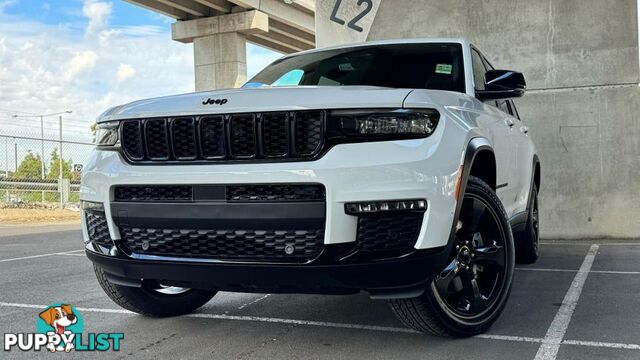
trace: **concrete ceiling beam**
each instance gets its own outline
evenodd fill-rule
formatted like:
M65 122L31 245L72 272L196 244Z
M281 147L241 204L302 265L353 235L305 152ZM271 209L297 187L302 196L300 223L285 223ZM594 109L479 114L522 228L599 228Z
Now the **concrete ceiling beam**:
M136 5L172 18L175 19L189 19L193 18L193 16L184 11L178 9L172 6L161 3L156 0L123 0L129 3Z
M260 33L265 33L269 31L269 18L265 13L255 10L238 13L228 14L185 21L178 21L172 25L172 39L179 42L188 43L192 42L195 38L224 33L237 32L249 35Z
M224 13L228 13L232 12L233 5L227 1L223 0L193 0L203 5L211 8L217 11Z
M315 34L315 18L313 14L305 11L301 11L295 7L285 3L281 0L230 0L230 2L247 9L257 9L267 14L272 18L291 26L311 34Z
M290 26L281 22L270 17L269 22L269 31L284 35L298 41L308 44L311 48L315 47L315 35L306 32Z
M212 9L206 6L192 0L156 0L159 2L168 6L170 6L182 11L183 11L196 17L201 17L210 16L212 13Z
M287 46L283 46L279 44L274 42L270 39L263 36L257 36L253 35L247 37L247 41L254 44L261 46L280 53L285 54L289 54L297 51Z
M278 34L273 32L268 32L270 33L254 34L254 37L261 38L272 43L280 45L283 48L290 49L285 53L289 53L296 52L306 50L313 48L313 47L299 41L294 40L286 36Z

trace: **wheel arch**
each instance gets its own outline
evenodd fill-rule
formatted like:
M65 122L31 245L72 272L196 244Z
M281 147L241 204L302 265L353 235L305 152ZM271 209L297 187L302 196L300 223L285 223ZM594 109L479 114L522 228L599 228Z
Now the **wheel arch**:
M532 183L535 184L537 189L540 190L541 182L541 168L540 161L537 155L535 154L534 153L533 160L533 179Z
M477 159L481 159L481 161L488 161L493 156L494 166L495 169L495 157L493 148L490 142L486 138L480 137L475 137L469 141L466 147L462 164L462 172L460 175L458 196L454 215L451 228L448 246L452 246L455 237L457 221L461 212L462 204L461 197L465 192L469 177L472 173L473 165ZM496 176L494 170L493 181L493 188L495 191L495 180Z
M471 165L469 175L480 178L486 183L495 191L497 186L497 172L495 155L492 149L486 148L480 148L474 155Z

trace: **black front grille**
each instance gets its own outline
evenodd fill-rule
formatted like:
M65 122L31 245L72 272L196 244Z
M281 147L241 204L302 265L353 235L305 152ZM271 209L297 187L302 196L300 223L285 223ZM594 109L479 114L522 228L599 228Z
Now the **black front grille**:
M302 156L308 156L314 154L317 150L321 143L322 127L322 123L321 114L314 112L302 112L298 114L295 123L295 129L296 139L300 139L296 143L296 152Z
M358 250L371 252L378 251L385 251L408 250L413 249L418 238L422 224L424 212L403 212L386 215L361 216L358 220L357 245Z
M144 134L146 139L147 153L150 159L155 160L165 160L169 159L168 137L168 133L166 121L162 120L152 120L145 123L145 130Z
M262 115L262 122L263 138L270 140L263 144L263 152L266 157L283 157L289 155L289 124L288 115L285 113L272 113Z
M225 260L250 261L287 262L300 263L309 261L319 256L323 249L324 229L250 230L189 230L119 227L123 243L131 252L142 255L150 255L167 257L194 258Z
M116 186L114 189L114 201L134 202L157 201L189 201L193 200L193 187L188 185L129 185L125 186Z
M235 115L231 116L230 123L231 130L230 132L231 148L232 156L235 158L254 158L257 154L257 146L255 118L253 114L246 115Z
M325 111L300 111L294 112L253 113L243 114L128 120L122 121L121 134L123 153L130 162L138 163L187 162L207 162L277 160L301 160L313 158L320 153L324 138L325 118Z
M108 247L112 245L105 214L104 212L95 211L91 210L85 210L85 218L89 240L97 244Z
M144 160L145 156L145 153L143 149L143 135L141 129L141 121L125 121L121 126L122 130L121 142L126 156L130 159L135 161Z
M217 159L224 158L226 154L225 141L225 137L224 116L218 116L216 117L210 117L202 118L199 123L200 127L201 151L202 157L205 159Z
M197 156L197 150L195 126L195 122L193 118L180 118L172 120L171 124L171 136L174 153L174 158L181 160L194 160Z

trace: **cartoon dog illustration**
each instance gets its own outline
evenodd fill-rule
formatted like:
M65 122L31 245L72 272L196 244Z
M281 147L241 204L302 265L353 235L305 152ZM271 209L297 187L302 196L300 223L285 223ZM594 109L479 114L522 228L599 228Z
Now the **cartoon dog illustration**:
M52 306L46 309L39 314L40 318L42 319L56 331L47 334L56 334L60 335L65 334L71 334L71 332L66 330L67 327L76 323L78 319L74 313L70 305L63 304L55 307ZM74 347L73 343L67 343L63 348L61 344L57 349L53 343L49 343L47 347L51 352L59 351L63 350L67 352L71 351Z

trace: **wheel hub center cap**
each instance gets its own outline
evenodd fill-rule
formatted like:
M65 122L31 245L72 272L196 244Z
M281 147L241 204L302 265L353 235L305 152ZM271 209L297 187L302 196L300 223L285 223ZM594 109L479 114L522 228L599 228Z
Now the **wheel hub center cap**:
M469 247L465 246L464 246L459 249L458 254L458 260L463 264L469 264L471 261L471 251Z

